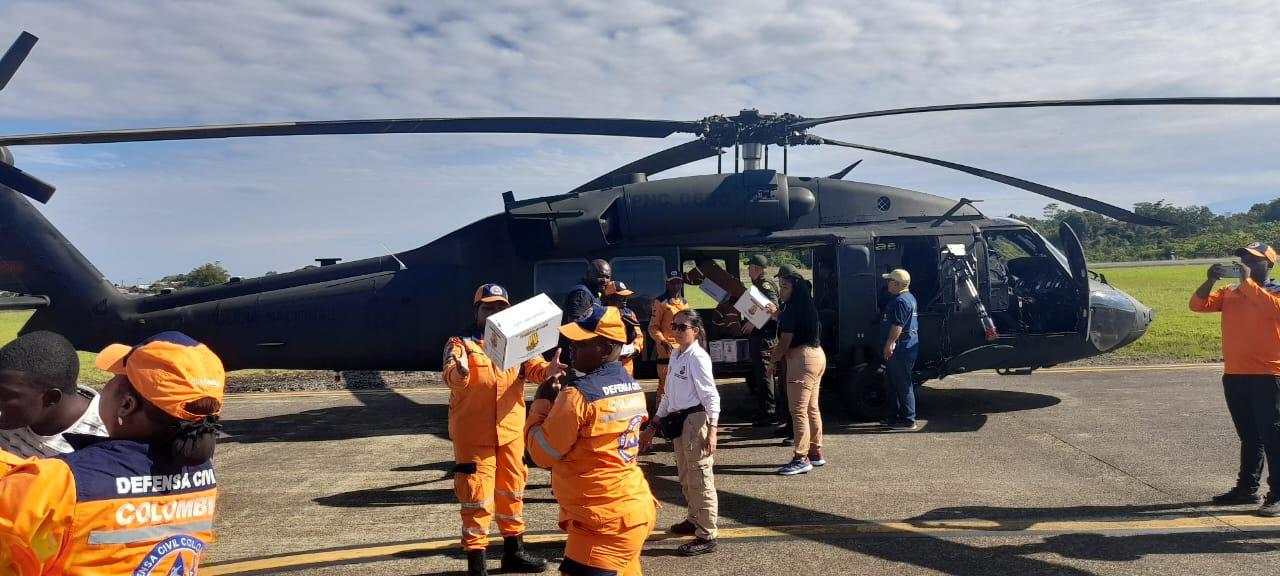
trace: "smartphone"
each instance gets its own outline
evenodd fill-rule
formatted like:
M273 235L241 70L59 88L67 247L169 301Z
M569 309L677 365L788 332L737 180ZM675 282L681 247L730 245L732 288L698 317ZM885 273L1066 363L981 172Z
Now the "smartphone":
M1216 275L1220 278L1233 278L1238 279L1242 277L1242 267L1236 264L1227 264L1219 263L1214 265Z

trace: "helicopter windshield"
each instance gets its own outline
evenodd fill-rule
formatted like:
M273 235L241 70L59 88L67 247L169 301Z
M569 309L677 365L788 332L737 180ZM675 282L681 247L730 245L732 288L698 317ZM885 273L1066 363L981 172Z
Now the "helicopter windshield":
M1037 235L1051 254L1069 274L1072 272L1067 257L1052 243L1037 232Z

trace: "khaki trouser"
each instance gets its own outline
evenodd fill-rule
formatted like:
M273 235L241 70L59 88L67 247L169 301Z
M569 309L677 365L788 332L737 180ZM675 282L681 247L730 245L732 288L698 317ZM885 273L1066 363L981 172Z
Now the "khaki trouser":
M706 453L705 449L709 432L706 412L699 412L690 415L685 419L681 436L674 441L675 449L675 459L682 491L688 506L688 520L697 527L694 535L706 539L716 539L718 532L718 502L713 473L714 456Z
M822 446L822 422L819 406L820 383L826 367L826 357L820 346L799 346L790 349L786 355L787 385L787 394L794 427L794 448L795 454L802 456L818 452Z

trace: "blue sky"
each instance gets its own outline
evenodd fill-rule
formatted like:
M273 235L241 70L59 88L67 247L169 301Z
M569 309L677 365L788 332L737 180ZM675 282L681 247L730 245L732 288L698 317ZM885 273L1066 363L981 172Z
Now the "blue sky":
M1280 8L1266 0L1201 2L1026 2L679 2L349 2L46 2L10 0L0 5L0 44L28 29L41 41L0 98L0 133L337 118L497 115L623 116L690 120L747 108L818 116L894 107L995 100L1162 96L1275 96L1280 90ZM300 267L319 257L359 258L420 245L500 209L503 190L522 198L563 192L613 167L683 141L559 136L392 135L14 148L20 167L60 187L44 214L114 282L146 281L216 259L241 276ZM821 127L816 134L982 166L1124 206L1162 199L1232 212L1280 196L1280 108L1157 108L980 111L869 119ZM937 167L857 151L804 148L791 152L791 174L823 176L864 157L853 178L957 197L983 198L987 214L1040 213L1046 199ZM715 171L714 159L670 172L674 176Z

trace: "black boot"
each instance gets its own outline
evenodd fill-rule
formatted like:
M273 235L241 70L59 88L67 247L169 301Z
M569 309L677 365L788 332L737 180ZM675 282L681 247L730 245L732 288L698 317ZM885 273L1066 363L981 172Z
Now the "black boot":
M488 576L486 564L487 559L485 549L469 551L466 552L468 566L468 576Z
M504 537L504 553L501 563L501 567L504 573L516 572L521 573L539 573L545 571L547 566L547 560L531 556L525 551L522 536Z

